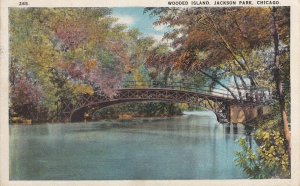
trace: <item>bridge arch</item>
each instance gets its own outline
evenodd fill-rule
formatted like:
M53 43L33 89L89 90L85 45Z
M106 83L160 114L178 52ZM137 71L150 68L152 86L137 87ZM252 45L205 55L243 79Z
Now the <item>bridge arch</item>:
M72 112L70 115L70 120L71 122L82 121L84 120L84 113L89 113L91 116L93 112L91 113L89 111L93 109L98 110L115 105L124 103L143 102L157 102L176 103L186 103L191 106L193 106L205 108L211 111L215 112L213 109L205 107L206 106L200 105L195 105L190 103L184 102L179 102L172 100L163 100L165 99L157 100L145 100L137 99L134 99L130 100L117 100L105 102L100 102L89 105L84 106L76 109L72 111ZM215 114L219 122L221 121L216 112Z
M72 105L65 102L63 107L62 114L65 121L74 121L83 120L83 113L92 108L96 107L100 109L108 106L121 103L132 102L159 102L182 103L186 103L190 105L203 107L214 112L216 115L219 121L227 119L228 121L229 114L229 110L228 106L230 103L231 99L229 98L210 95L181 90L165 89L158 88L154 89L119 89L117 95L112 98L108 98L108 97L102 94L98 95L90 96L85 95L78 98L79 102L75 105Z
M84 106L76 109L70 114L70 121L72 122L79 121L83 121L84 117L83 113L87 112L91 115L93 112L91 113L90 111L94 109L95 111L98 110L115 105L121 104L124 103L143 102L161 102L174 103L178 103L178 102L171 100L150 100L132 99L128 99L126 100L117 100L105 102L99 102L89 105Z

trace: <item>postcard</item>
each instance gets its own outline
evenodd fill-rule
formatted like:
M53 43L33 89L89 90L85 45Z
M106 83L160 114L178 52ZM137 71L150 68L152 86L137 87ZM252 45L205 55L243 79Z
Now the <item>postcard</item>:
M299 60L299 2L280 0L269 1L251 0L214 0L200 1L196 0L122 1L40 1L36 0L18 1L1 1L1 99L1 163L0 186L21 185L253 185L281 185L300 186L299 121Z

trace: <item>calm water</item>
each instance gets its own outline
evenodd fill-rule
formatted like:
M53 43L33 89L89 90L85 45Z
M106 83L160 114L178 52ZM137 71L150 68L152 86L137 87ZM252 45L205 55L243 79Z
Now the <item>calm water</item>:
M240 124L236 130L231 126L217 124L215 117L207 113L199 113L193 112L187 114L199 114L197 115L186 115L169 119L164 119L148 121L143 120L128 122L106 121L86 123L53 124L33 125L10 125L10 179L15 180L103 180L152 179L238 179L246 178L240 168L234 165L234 152L240 149L234 141L244 135L244 127Z

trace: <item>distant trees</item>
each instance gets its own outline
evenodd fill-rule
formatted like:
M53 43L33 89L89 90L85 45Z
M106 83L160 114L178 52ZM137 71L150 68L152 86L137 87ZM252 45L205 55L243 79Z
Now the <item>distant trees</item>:
M162 81L167 82L170 77L171 74L174 66L175 65L173 61L174 54L166 44L160 44L152 49L149 53L147 57L147 61L146 63L148 68L152 70L151 72L151 76L154 80L158 80Z
M182 114L181 110L178 105L174 103L158 102L141 102L137 103L126 103L112 106L112 107L103 108L103 109L95 111L92 116L92 119L98 120L99 119L118 119L120 114L126 114L130 115L134 117L168 117L176 115L180 115Z

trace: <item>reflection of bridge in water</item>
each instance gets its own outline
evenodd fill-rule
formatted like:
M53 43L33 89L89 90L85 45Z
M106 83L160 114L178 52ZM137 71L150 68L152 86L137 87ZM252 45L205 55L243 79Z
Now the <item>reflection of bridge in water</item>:
M215 88L211 89L208 87L195 84L176 82L168 82L168 83L157 81L146 82L126 81L121 88L117 90L117 94L111 98L101 93L95 92L93 96L85 95L74 97L72 101L64 100L61 103L60 116L62 120L69 121L82 121L84 117L84 113L116 104L130 102L159 102L182 103L186 103L192 106L203 107L214 112L216 115L219 122L239 122L237 117L242 117L243 122L252 119L266 111L257 110L258 108L262 109L263 105L267 105L271 99L269 91L263 88L251 89L239 89L240 95L238 95L237 90L233 91L235 95L233 95L224 89ZM254 112L254 116L249 116L249 112ZM241 110L243 112L241 116L240 115ZM239 99L234 98L234 96L238 97Z

